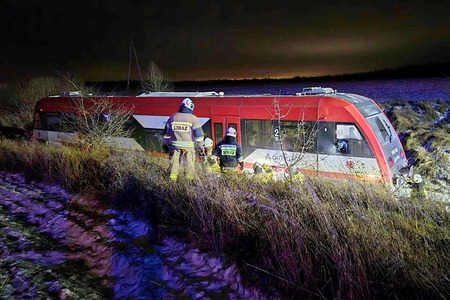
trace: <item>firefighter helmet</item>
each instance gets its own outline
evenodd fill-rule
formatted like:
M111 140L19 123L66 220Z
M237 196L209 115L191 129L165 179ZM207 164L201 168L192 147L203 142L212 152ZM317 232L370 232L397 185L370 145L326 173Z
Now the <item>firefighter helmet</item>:
M204 147L208 149L213 147L213 141L209 138L205 138L204 143Z
M193 101L189 98L185 98L185 100L184 98L180 105L180 106L184 107L183 106L191 110L194 110L194 105Z
M236 130L232 127L231 127L227 129L226 132L226 136L235 137L236 137Z

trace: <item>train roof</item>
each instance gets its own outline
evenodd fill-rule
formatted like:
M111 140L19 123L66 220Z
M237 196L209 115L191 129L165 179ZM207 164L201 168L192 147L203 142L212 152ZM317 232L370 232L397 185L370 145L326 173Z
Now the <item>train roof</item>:
M118 96L84 95L88 98L113 98L126 103L135 103L141 105L149 104L146 99L152 99L151 105L179 105L180 100L187 97L191 98L195 98L196 106L199 106L212 104L216 106L265 106L272 102L276 97L282 101L287 101L295 106L313 106L315 107L324 105L343 106L351 105L356 107L362 113L364 118L381 112L381 110L372 99L360 95L348 93L339 93L331 88L313 87L311 88L304 88L302 92L289 95L259 94L247 95L243 94L239 95L226 95L222 92L208 91L184 92L161 92L143 93L137 96ZM64 92L60 95L52 96L42 99L38 104L39 107L55 104L62 100L67 103L66 100L84 96L78 92Z

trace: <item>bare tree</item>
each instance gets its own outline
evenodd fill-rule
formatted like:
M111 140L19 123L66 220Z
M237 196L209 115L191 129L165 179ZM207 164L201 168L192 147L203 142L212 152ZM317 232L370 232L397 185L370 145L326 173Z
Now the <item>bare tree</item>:
M173 91L174 87L172 82L170 82L168 75L161 70L159 68L155 62L151 61L149 65L148 69L144 77L144 79L141 83L141 88L145 91L156 92Z
M294 167L302 161L307 153L314 149L319 129L318 126L318 122L305 122L305 111L302 109L296 121L285 121L285 119L291 111L293 105L281 105L278 97L275 97L273 101L273 108L268 110L275 122L274 133L275 142L279 143L283 163L286 168L285 177L292 178L292 176L295 172Z

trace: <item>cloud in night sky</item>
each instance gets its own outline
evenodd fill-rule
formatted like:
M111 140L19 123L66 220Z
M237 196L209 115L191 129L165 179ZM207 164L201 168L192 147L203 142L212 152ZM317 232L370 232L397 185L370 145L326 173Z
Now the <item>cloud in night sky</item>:
M54 1L2 0L3 41L0 80L8 80L27 75L50 74L55 71L75 74L87 80L127 80L130 37L133 38L142 72L152 60L175 81L235 78L253 78L307 76L360 72L433 62L450 62L450 19L446 1L369 1L353 4L334 1L230 1L218 3L203 0L193 1L156 0L152 1L94 1L78 0L56 5Z

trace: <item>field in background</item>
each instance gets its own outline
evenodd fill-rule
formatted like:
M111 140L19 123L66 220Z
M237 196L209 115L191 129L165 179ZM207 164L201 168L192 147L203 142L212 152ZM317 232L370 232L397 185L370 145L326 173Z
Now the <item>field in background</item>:
M339 92L359 94L375 100L379 102L394 101L438 101L436 100L450 101L450 78L422 78L424 79L370 80L338 81L316 81L293 83L288 83L270 82L262 84L256 84L250 81L244 84L238 81L225 84L220 84L202 85L202 83L187 85L180 84L175 86L175 91L199 91L212 90L218 92L222 91L227 95L232 95L243 94L247 95L256 94L270 94L274 95L283 94L294 94L301 91L304 87L318 86L327 87L331 87Z

